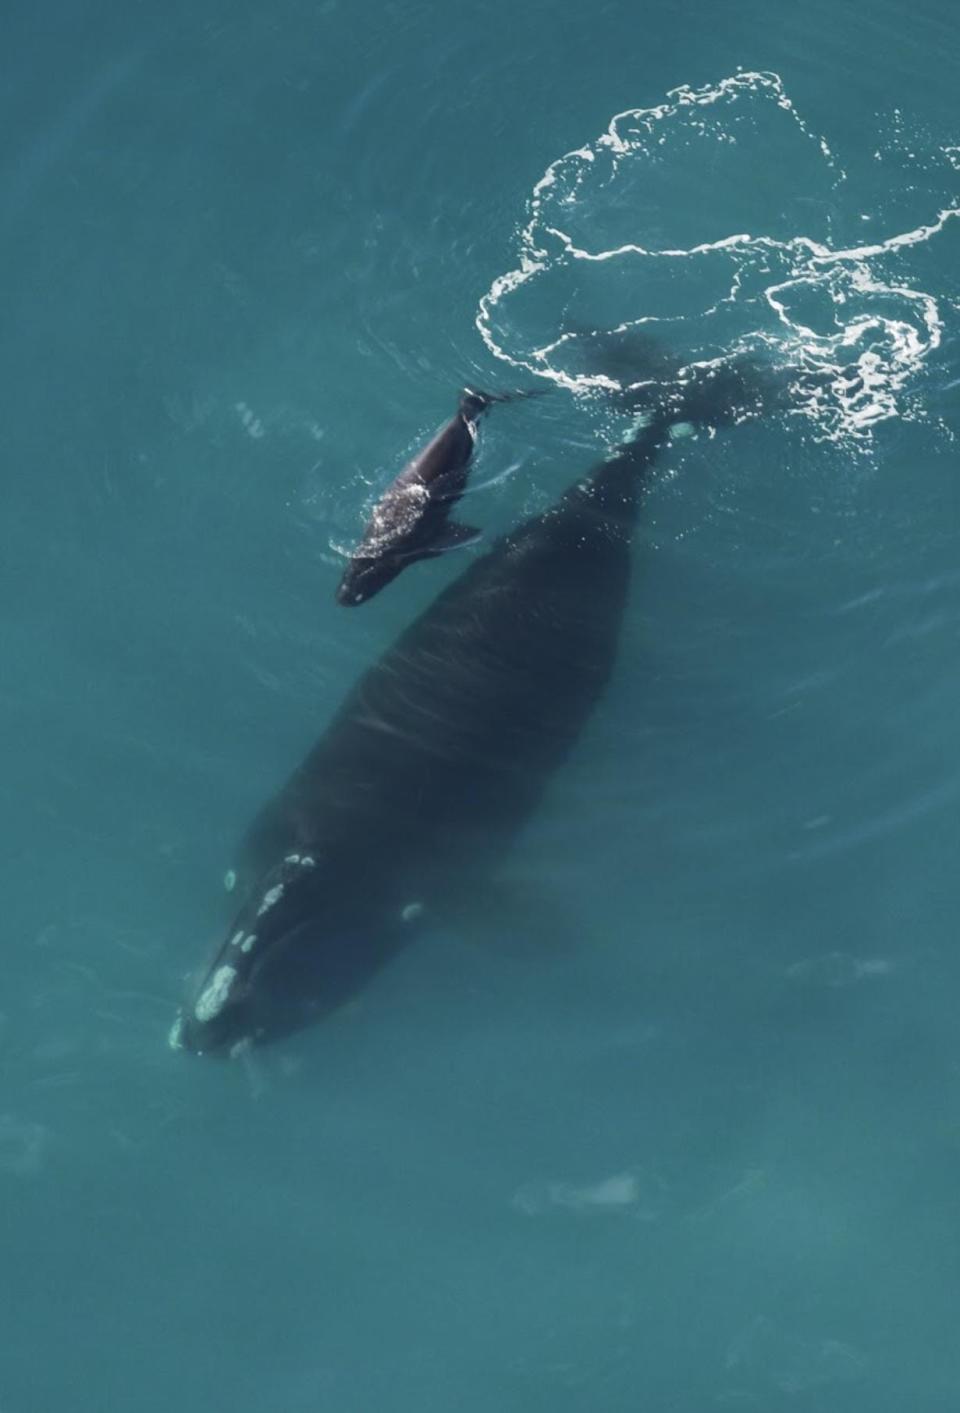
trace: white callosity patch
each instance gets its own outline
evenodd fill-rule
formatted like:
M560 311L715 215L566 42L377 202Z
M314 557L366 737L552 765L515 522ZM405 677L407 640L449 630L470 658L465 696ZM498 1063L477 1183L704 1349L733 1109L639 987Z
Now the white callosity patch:
M248 955L255 945L257 940L256 934L248 934L242 941L240 951Z
M216 1018L228 1001L232 984L238 974L234 966L224 965L217 968L212 977L209 984L196 1002L194 1013L196 1020L202 1023L206 1023Z
M265 893L258 909L257 916L261 916L271 909L282 897L285 890L283 884L277 884Z
M232 892L236 886L237 876L235 870L231 869L226 872L223 880L225 891Z
M315 861L311 856L305 855L300 858L300 864L302 868L307 868L311 869L315 867Z
M241 929L236 932L231 939L230 946L238 946L242 943L244 936L243 930Z
M403 922L408 923L418 919L424 914L424 904L419 901L409 903L402 908L401 913L401 918Z
M856 183L840 166L827 142L805 124L776 73L740 72L704 89L677 88L657 107L619 112L599 137L555 160L533 188L518 239L517 267L498 277L480 301L476 326L495 357L577 391L634 387L657 378L656 368L643 368L642 334L677 358L671 374L681 381L745 354L783 373L789 408L808 416L819 439L865 441L877 423L894 416L924 415L913 386L921 366L942 341L945 297L917 287L908 260L959 215L954 147L937 151L943 182L922 200L905 166L881 237L861 243L842 238L863 220L878 223L884 213L864 217L856 205ZM677 202L678 186L704 194L703 201ZM598 354L600 349L622 348L620 364ZM557 310L566 310L573 329L558 325ZM587 328L600 308L607 316L600 326Z
M174 1022L168 1035L168 1044L171 1049L177 1051L183 1049L183 1042L182 1038L183 1026L183 1019L182 1015L178 1014Z

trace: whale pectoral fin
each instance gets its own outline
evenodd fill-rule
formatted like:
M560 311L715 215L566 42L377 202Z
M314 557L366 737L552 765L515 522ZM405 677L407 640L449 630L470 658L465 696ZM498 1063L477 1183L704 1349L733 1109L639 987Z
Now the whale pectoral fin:
M584 930L568 907L541 884L511 875L485 881L477 891L464 897L456 910L444 909L447 920L468 943L517 959L553 960L569 955L580 948L584 939Z
M482 532L478 528L455 522L449 522L438 534L427 554L433 556L475 542L482 537Z

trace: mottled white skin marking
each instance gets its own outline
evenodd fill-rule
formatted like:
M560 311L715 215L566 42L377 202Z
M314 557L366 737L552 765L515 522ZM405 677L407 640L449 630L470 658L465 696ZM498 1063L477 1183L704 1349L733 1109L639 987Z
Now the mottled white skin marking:
M223 882L225 890L229 893L233 891L236 885L237 877L236 873L232 868L225 873Z
M231 940L230 946L237 946L241 944L244 936L242 929L235 933Z
M257 939L255 934L248 934L241 945L241 951L246 954L250 952L256 943Z
M401 920L406 923L414 921L420 917L424 911L424 904L418 901L412 902L404 906L401 911Z
M237 969L232 966L225 965L217 968L209 984L196 1003L194 1013L198 1022L205 1023L214 1019L222 1010L229 998L231 986L237 975Z
M177 1051L183 1049L182 1035L183 1027L183 1019L182 1015L178 1014L168 1035L168 1044L172 1050Z
M368 528L356 553L358 557L376 558L392 547L394 541L401 540L415 529L430 502L431 496L428 487L418 480L402 485L394 484L385 497L374 509Z
M284 884L279 884L268 890L264 895L258 910L257 917L261 916L271 908L282 898L284 891Z

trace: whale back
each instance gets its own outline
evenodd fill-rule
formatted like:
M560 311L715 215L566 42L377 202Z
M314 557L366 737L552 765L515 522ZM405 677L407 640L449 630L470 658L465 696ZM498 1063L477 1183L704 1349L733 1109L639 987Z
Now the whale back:
M505 845L526 820L550 775L570 751L604 690L613 668L630 578L630 546L644 474L661 446L662 436L652 429L647 439L623 449L567 491L557 504L504 537L445 589L359 680L312 751L252 826L247 842L253 869L268 867L280 851L300 844L350 854L361 840L368 859L385 850L404 860L431 850L434 857Z

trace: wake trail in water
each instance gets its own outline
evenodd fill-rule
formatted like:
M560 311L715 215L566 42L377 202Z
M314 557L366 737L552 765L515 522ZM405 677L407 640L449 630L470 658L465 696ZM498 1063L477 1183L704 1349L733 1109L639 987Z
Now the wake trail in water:
M909 260L941 235L960 213L955 146L938 150L937 185L921 198L907 179L891 185L887 213L856 211L853 182L828 145L800 116L775 72L740 72L711 87L674 89L660 106L617 113L601 136L551 163L528 198L526 224L518 231L516 267L497 277L479 303L476 325L489 350L500 360L578 392L635 388L637 335L650 335L679 360L679 377L747 355L785 373L791 410L810 419L814 437L854 445L868 442L874 426L888 418L925 416L916 375L941 343L950 300L921 288ZM902 217L903 194L935 202L907 228L851 240L866 225L888 225L894 204Z

